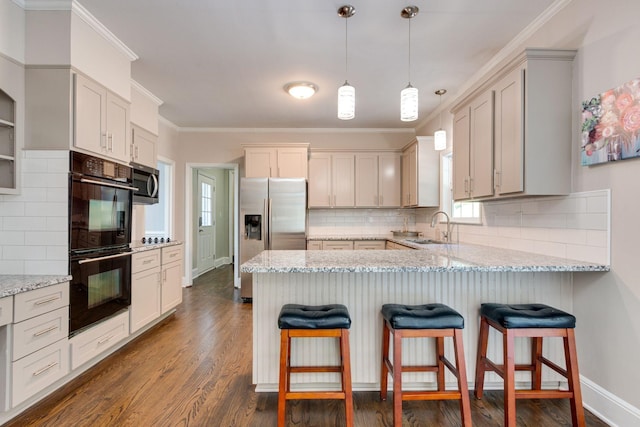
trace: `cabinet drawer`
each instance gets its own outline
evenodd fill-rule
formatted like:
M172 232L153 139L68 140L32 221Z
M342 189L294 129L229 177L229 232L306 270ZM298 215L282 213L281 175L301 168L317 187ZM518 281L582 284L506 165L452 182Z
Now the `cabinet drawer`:
M68 339L65 338L17 361L12 364L12 407L16 406L43 389L68 374L69 370L69 348Z
M162 264L165 264L173 262L182 260L182 245L173 246L162 248Z
M354 249L357 250L384 250L385 248L385 241L355 241L354 244Z
M68 336L69 326L69 306L26 320L13 325L13 355L12 360L15 361L31 353Z
M129 312L126 311L103 322L70 339L71 349L71 370L75 369L116 344L129 335Z
M307 244L307 250L322 250L322 241L308 241Z
M353 250L354 246L353 245L353 241L323 241L323 250Z
M160 266L161 258L160 260L161 254L160 249L156 249L132 254L132 272L133 274L153 268Z
M25 320L57 309L69 305L69 282L63 283L18 294L14 296L15 300L14 307L14 324Z
M5 297L0 299L0 326L2 326L13 322L13 296L8 296L10 297Z

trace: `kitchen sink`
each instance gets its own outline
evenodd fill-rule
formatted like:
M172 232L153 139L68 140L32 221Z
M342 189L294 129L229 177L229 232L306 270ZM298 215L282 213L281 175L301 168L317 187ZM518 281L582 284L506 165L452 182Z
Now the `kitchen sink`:
M409 242L410 242L418 244L442 244L447 242L445 242L437 241L429 239L405 239Z

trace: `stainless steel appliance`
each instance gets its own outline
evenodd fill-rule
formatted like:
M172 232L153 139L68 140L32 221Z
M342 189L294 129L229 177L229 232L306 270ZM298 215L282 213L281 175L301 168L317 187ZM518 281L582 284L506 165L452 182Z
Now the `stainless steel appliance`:
M242 178L240 185L240 223L242 234L240 245L240 252L241 262L245 262L264 250L306 250L307 212L307 184L305 178ZM252 299L252 273L241 273L241 298L246 301Z
M71 152L70 196L69 257L69 271L72 276L70 291L70 336L83 328L127 308L130 304L131 284L131 226L133 193L136 189L132 184L131 167L81 153Z
M133 185L138 189L134 191L133 198L133 204L154 204L159 202L159 171L150 167L132 162L130 165L132 167L133 181Z

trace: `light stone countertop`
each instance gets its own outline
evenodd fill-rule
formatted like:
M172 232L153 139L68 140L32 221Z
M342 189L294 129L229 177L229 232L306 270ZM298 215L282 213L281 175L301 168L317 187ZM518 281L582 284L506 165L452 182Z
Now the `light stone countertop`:
M389 237L390 234L359 234L355 235L318 235L308 236L307 239L309 241L346 241L357 240L361 241L382 240L393 240Z
M390 272L579 272L602 272L609 271L609 266L518 251L468 244L434 244L418 245L409 243L402 239L387 239L415 247L422 250L366 250L344 251L264 251L240 266L242 273L299 273Z
M172 241L167 243L149 244L142 244L141 242L137 242L131 245L131 249L133 253L147 251L155 249L160 249L166 247L174 246L183 244L183 241Z
M0 275L0 298L34 290L66 282L71 280L71 275Z

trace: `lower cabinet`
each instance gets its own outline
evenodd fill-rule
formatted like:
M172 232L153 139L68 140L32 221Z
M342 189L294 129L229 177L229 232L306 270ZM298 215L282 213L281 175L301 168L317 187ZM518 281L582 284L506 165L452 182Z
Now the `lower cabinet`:
M162 248L162 281L161 304L161 313L165 313L178 305L182 302L182 245L168 247Z
M389 250L413 250L414 248L400 244L388 241L387 241L386 245L386 249Z
M385 248L385 241L381 240L382 241L354 241L354 249L357 250L384 250Z
M130 332L133 333L158 318L161 314L161 295L162 289L161 274L161 249L157 249L148 251L132 254L132 276L130 316Z
M377 240L357 240L353 241L347 240L327 240L321 241L319 240L307 241L307 250L385 250L385 241L383 240L375 241Z
M353 241L323 241L322 244L322 249L325 250L353 250L354 246Z
M79 334L74 336L69 340L71 349L71 369L75 369L92 359L124 339L129 335L129 312L122 312L122 313L112 317L94 326Z

